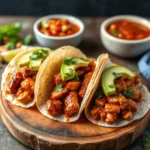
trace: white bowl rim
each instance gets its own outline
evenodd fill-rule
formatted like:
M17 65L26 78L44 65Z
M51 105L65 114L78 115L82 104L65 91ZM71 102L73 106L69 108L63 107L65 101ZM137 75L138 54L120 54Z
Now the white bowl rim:
M139 16L131 15L117 15L119 16L114 16L107 19L101 24L100 28L101 32L103 32L106 36L112 40L116 41L117 42L128 44L132 44L131 43L133 44L145 42L150 40L150 36L146 38L138 40L126 40L118 38L115 37L111 35L106 31L106 27L111 23L118 20L122 20L127 19L127 20L129 19L131 21L137 22L139 21L135 21L135 20L139 20L140 25L141 24L149 28L150 30L150 21L147 19Z
M65 39L63 40L68 39L70 39L75 37L83 33L85 28L84 25L84 23L78 18L74 16L63 14L54 14L50 15L44 16L40 18L35 22L33 27L34 31L35 32L39 35L45 38L50 39L60 40ZM70 20L76 24L80 27L80 29L77 33L67 36L62 37L56 36L52 36L46 35L42 33L38 30L38 26L41 21L45 19L51 19L53 18L65 18L69 20L70 22ZM72 21L73 20L75 21Z

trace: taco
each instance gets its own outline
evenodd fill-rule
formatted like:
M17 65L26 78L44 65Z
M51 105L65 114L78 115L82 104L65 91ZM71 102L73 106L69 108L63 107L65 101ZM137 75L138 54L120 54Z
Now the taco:
M34 96L36 92L34 87L37 81L37 74L40 69L43 62L48 55L52 52L50 49L46 48L36 47L31 47L33 48L29 48L21 52L12 59L5 69L3 74L2 76L2 80L1 87L3 96L9 101L13 104L22 107L27 108L32 106L35 104L35 100Z
M72 122L77 120L83 110L87 100L88 100L88 94L90 89L93 85L93 79L94 81L96 76L99 63L103 64L101 63L103 62L95 63L94 59L89 59L78 49L71 46L65 46L58 49L51 55L50 55L44 63L43 66L39 72L38 77L41 80L38 80L37 85L36 104L40 112L44 115L51 119L60 121L61 122Z
M150 107L150 94L145 86L142 84L140 79L138 75L129 69L123 66L113 66L109 58L104 60L106 61L98 68L101 69L97 74L98 79L94 81L94 87L91 89L90 94L91 95L85 107L85 114L89 121L90 121L95 124L106 127L119 127L124 126L134 121L135 120L142 118L148 111Z

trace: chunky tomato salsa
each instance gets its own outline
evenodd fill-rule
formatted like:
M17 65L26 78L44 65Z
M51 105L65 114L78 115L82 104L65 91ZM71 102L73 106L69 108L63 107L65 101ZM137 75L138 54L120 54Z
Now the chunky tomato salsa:
M130 40L138 40L146 38L150 36L150 29L147 27L139 23L130 21L128 20L122 20L115 22L111 24L107 27L107 32L113 36L121 39Z
M78 32L80 29L78 25L73 23L66 19L60 18L62 19L57 18L55 19L48 20L44 20L40 23L39 27L39 31L43 33L44 34L51 36L67 36L72 35Z

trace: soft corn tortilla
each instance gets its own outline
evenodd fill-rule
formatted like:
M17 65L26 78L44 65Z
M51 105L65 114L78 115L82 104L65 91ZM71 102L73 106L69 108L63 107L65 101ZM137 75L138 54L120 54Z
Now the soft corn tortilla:
M148 112L150 108L150 92L149 94L147 87L141 84L140 83L137 87L142 93L142 101L138 104L138 108L137 112L134 113L133 116L132 120L128 121L127 120L119 119L114 123L113 124L109 124L105 122L98 120L100 121L96 121L92 119L91 115L90 111L91 112L92 107L91 105L92 97L96 91L96 90L99 86L101 78L102 73L104 70L105 69L111 66L112 66L112 64L110 60L111 59L107 59L107 62L106 60L103 66L99 66L100 71L99 71L97 75L98 79L96 79L94 84L94 88L91 89L90 93L91 97L87 104L85 108L85 114L89 121L91 121L91 122L100 126L109 127L121 127L127 125L132 122L143 117Z
M51 119L60 121L61 122L72 122L77 120L82 112L88 99L89 95L89 91L93 85L92 83L93 83L96 77L97 71L100 61L99 62L99 63L96 63L96 67L89 84L85 95L80 105L80 108L78 113L68 119L64 114L60 116L56 117L49 114L48 115L46 104L50 97L50 93L51 93L53 89L53 85L51 83L54 75L60 71L61 65L66 57L68 56L71 57L81 57L86 58L86 56L78 49L74 47L70 46L65 46L58 49L52 54L48 57L48 59L44 62L43 66L39 72L38 77L38 79L37 86L36 103L37 107L41 113ZM107 55L106 56L107 58Z
M2 79L1 86L2 93L5 98L13 104L21 107L27 108L32 107L35 103L35 98L30 102L25 104L18 101L17 100L16 96L13 94L8 94L6 93L6 89L11 78L14 73L17 73L20 67L18 66L18 62L20 58L29 52L31 52L37 49L45 49L49 50L49 48L37 47L24 47L22 52L21 52L14 57L9 63L5 69L2 75ZM37 79L36 77L35 85L34 94L36 93L35 91L36 89L36 85Z

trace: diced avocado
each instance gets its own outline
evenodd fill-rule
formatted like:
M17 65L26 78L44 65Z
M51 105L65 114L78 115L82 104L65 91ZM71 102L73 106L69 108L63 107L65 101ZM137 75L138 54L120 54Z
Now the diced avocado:
M26 54L19 59L18 64L21 68L22 67L28 65L30 61L30 55L33 53L31 52L30 52Z
M129 79L134 78L135 76L134 72L133 72L129 69L125 67L121 66L112 66L104 70L104 72L102 74L102 87L103 91L106 96L114 94L116 90L114 83L114 80L119 77L123 76Z
M49 20L43 20L41 23L42 28L44 29L48 28L49 24Z
M69 80L74 78L75 74L75 69L80 67L84 67L88 66L88 65L90 61L88 59L84 58L80 58L74 57L76 58L66 57L66 59L64 61L61 66L61 72L60 70L61 74L61 78L64 80Z
M39 70L40 66L41 66L43 59L39 59L37 60L30 60L29 67L32 71L36 71Z

